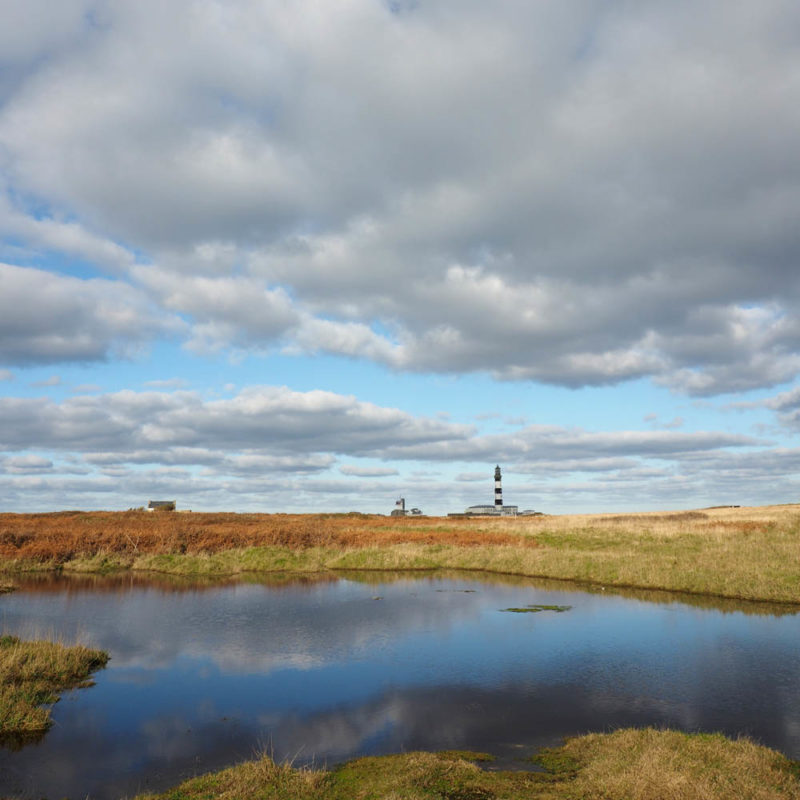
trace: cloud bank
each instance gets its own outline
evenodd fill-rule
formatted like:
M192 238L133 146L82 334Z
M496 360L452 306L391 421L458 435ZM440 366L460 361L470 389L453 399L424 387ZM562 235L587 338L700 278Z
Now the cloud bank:
M0 357L6 365L102 359L114 348L134 352L148 332L186 323L178 333L194 352L327 353L373 361L399 371L434 373L486 372L501 380L542 382L574 387L648 378L694 396L740 391L791 381L800 372L799 262L800 168L800 11L792 0L708 0L698 3L504 2L492 9L471 0L394 3L360 0L341 5L244 0L226 3L66 0L55 13L40 0L7 10L0 85L0 228L7 237L4 283ZM15 255L45 259L53 252L79 257L116 280L52 275L44 280ZM28 295L35 283L50 313L19 320L8 298Z
M142 0L30 0L4 8L0 45L0 484L5 508L137 506L151 495L181 496L202 507L382 509L402 493L439 512L477 501L485 465L501 461L532 506L576 507L587 497L603 508L784 500L796 495L800 352L800 9L794 0L715 0L625 3L596 0L480 3L475 0L356 0L332 5L310 0L230 0L224 3ZM543 408L563 387L590 401L636 408L600 419L595 408ZM749 413L750 427L718 416L736 409ZM466 409L467 393L483 391L485 406Z
M37 506L56 497L70 498L69 507L137 507L156 494L180 497L182 506L210 509L235 506L244 510L310 510L348 507L387 512L394 492L406 493L435 513L457 510L491 491L491 470L448 475L451 464L476 466L500 459L508 482L522 506L574 501L585 494L602 494L606 506L634 502L672 504L706 496L744 503L755 493L778 496L795 488L789 473L800 466L799 449L774 447L770 441L734 433L672 430L596 432L574 427L530 425L504 433L484 433L476 428L360 401L354 397L323 391L296 392L285 387L252 386L227 399L210 399L192 391L131 391L66 397L61 400L0 397L0 488L9 502ZM417 474L419 463L429 467Z

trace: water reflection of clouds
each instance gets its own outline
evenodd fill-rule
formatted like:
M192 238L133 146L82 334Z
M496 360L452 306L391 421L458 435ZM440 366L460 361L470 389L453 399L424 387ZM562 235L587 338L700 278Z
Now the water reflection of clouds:
M265 590L257 585L176 595L147 590L109 597L73 596L71 602L56 609L43 607L60 603L56 597L34 603L41 608L27 608L19 615L24 618L31 614L52 620L48 627L58 636L57 624L68 638L75 638L80 627L85 641L111 650L113 668L162 669L184 657L211 661L221 670L231 672L266 672L278 669L311 669L338 659L348 660L362 658L386 646L390 630L392 638L420 629L442 635L476 611L463 603L461 597L437 593L435 602L417 592L413 597L404 585L391 587L391 597L373 601L375 588L354 584L331 602L327 585L278 592L265 602Z
M800 660L797 629L792 619L761 618L646 603L618 597L461 582L460 588L481 588L476 594L436 591L447 584L429 581L372 586L346 582L273 591L255 585L176 593L149 589L109 594L72 593L68 599L22 592L3 602L6 625L32 618L64 630L82 625L96 644L112 650L112 665L98 675L97 687L55 707L57 724L39 747L0 757L0 789L8 788L12 769L25 777L28 795L118 797L250 757L261 744L278 756L323 764L364 753L453 748L486 749L502 754L554 743L562 736L629 725L666 725L688 730L722 730L732 735L743 731L796 757L800 754ZM574 606L565 614L502 614L499 609L535 602Z
M646 724L677 726L690 730L723 730L716 715L688 703L670 702L663 698L631 695L623 689L565 684L558 686L519 687L510 684L492 689L446 685L433 688L394 688L355 704L344 704L312 713L262 713L253 717L223 718L224 709L213 701L175 711L153 714L125 733L123 742L115 741L88 721L82 726L70 717L63 722L72 732L47 758L48 768L37 785L42 793L73 793L71 787L87 787L86 776L93 774L93 797L118 797L141 789L146 778L149 788L165 787L184 777L254 756L261 745L279 759L289 758L298 763L331 764L358 754L452 748L489 749L508 759L541 746L555 744L561 737L585 731Z

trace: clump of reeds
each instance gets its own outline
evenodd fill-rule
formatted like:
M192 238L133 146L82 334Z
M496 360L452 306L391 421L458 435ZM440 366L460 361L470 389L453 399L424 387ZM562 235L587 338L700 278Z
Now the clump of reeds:
M106 665L109 657L107 653L87 648L81 645L69 646L47 641L21 641L17 636L3 635L0 639L0 738L34 735L45 731L51 724L49 707L59 699L59 693L69 689L89 686L93 683L88 679L91 672Z

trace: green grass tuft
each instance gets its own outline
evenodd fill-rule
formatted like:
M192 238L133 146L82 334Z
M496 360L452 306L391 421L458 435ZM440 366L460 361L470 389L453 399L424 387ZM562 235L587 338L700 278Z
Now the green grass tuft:
M482 754L466 752L416 753L356 759L327 772L276 764L268 757L194 779L160 795L141 796L139 800L319 800L693 800L800 800L800 785L795 764L778 753L743 739L732 741L720 735L689 735L672 731L624 729L610 734L593 734L568 740L563 747L544 750L534 759L546 772L484 771L474 763Z
M0 739L10 740L42 734L51 724L49 706L58 701L60 691L93 685L88 679L91 672L105 666L108 660L107 653L78 645L69 647L57 643L42 641L23 642L17 636L1 635L0 640Z

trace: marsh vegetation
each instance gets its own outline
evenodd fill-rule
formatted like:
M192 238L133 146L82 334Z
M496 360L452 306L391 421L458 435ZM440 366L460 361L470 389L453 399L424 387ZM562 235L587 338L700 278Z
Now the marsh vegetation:
M323 572L332 570L469 569L577 581L601 586L636 587L773 602L800 603L800 505L747 508L721 508L672 513L550 516L490 519L396 518L356 514L318 515L109 512L0 515L0 568L7 572L58 569L77 573L129 569L188 575L230 575L251 572Z
M331 770L295 769L266 757L212 774L195 778L163 794L139 796L138 800L188 800L212 798L223 800L444 800L578 800L583 797L616 800L726 800L743 797L753 800L798 800L800 796L799 765L780 754L744 739L733 741L719 735L689 734L651 729L620 730L610 734L592 734L568 740L563 747L543 751L534 758L544 769L540 772L483 770L476 762L484 759L481 754L417 753L358 759Z
M0 639L0 741L4 742L34 738L48 729L51 723L49 706L57 702L60 693L68 689L89 687L93 684L88 675L107 664L109 654L79 645L71 646L45 641L21 641L17 636L3 635Z

